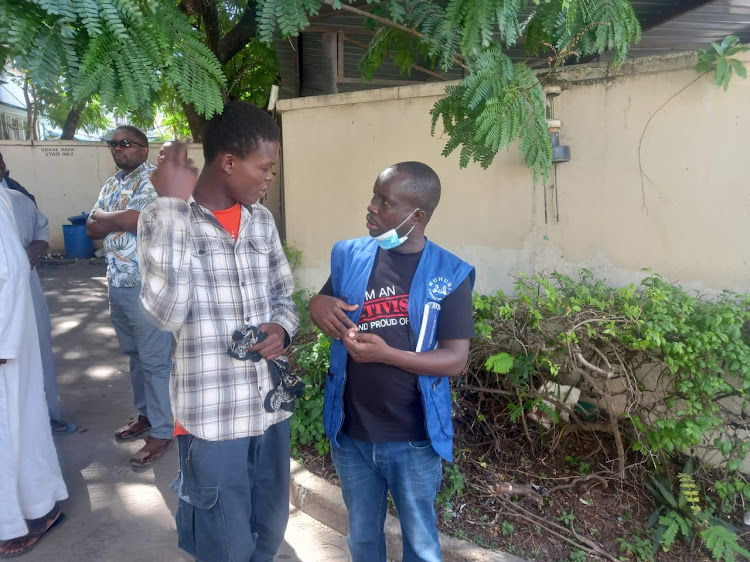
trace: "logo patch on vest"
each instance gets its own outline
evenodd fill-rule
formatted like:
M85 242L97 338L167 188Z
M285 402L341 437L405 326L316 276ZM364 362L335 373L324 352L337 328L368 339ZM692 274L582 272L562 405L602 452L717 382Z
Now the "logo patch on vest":
M436 302L439 302L453 291L453 282L447 278L442 276L436 276L428 284L428 294L431 299Z

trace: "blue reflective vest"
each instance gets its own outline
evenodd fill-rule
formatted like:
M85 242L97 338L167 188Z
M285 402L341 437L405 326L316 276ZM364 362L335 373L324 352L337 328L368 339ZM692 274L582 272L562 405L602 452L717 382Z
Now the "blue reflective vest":
M409 293L409 320L420 351L433 350L437 343L436 322L431 325L432 329L420 331L425 310L438 309L438 303L469 276L472 288L475 280L475 268L426 239L426 244L413 278ZM370 237L338 242L333 248L331 258L331 277L334 296L359 307L348 315L355 324L359 321L366 291L378 249L377 241ZM419 386L422 398L427 433L433 448L438 454L449 462L453 460L452 445L453 431L451 415L450 377L419 375ZM341 340L334 340L331 347L330 370L326 381L323 413L325 430L330 440L337 445L337 438L343 423L343 393L346 380L347 350Z

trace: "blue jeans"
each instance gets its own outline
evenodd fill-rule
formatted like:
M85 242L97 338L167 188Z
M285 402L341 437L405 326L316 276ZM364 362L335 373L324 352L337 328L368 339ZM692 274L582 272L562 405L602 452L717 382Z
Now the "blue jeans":
M189 435L178 435L180 472L171 487L180 497L176 519L180 547L201 562L271 562L283 540L289 515L290 443L290 422L286 420L270 427L261 436L222 441L208 441Z
M403 539L403 562L437 562L442 560L437 530L437 518L434 507L435 498L441 483L442 473L441 460L428 441L408 442L365 443L340 433L338 448L331 443L331 455L340 479L343 496L349 515L349 534L347 538L353 562L386 562L386 550L384 526L387 508L387 492L390 492L398 511Z
M172 333L158 330L145 313L139 299L140 285L133 287L109 287L110 317L115 329L122 352L130 357L130 370L135 406L139 412L148 418L151 424L151 436L162 439L171 439L173 430L169 392L169 379L171 368Z

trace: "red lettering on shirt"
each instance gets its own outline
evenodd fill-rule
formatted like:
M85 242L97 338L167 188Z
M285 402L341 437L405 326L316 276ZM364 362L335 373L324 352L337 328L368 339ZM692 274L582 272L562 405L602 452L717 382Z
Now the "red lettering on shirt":
M396 318L403 317L408 315L408 294L401 295L389 296L384 298L371 300L364 303L362 309L362 313L359 321L363 323L366 322L386 318Z

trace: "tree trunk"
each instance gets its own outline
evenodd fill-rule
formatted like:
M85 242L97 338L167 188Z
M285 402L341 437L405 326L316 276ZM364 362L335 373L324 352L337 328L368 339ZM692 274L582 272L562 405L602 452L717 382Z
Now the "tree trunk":
M23 84L23 91L27 115L27 124L25 134L26 140L37 140L33 121L33 109L29 94L29 82L27 78ZM36 99L34 102L34 108L36 104Z
M74 136L84 108L85 108L85 102L79 106L75 107L71 107L62 130L61 140L74 140Z
M179 9L188 16L195 15L199 16L199 28L202 27L208 48L215 54L220 64L224 65L245 47L257 34L256 11L256 2L248 0L247 5L240 20L222 37L219 19L219 8L216 0L180 0ZM202 142L203 129L207 121L205 117L197 113L193 104L181 103L191 131L193 142L198 143ZM226 104L229 97L226 88L222 88L222 95Z
M183 108L192 134L192 141L196 143L202 142L203 129L204 129L206 123L206 119L196 111L193 104L183 104Z
M33 140L39 140L38 122L39 106L36 102L37 98L37 93L36 86L32 84L31 87L31 91L33 98L35 101L33 111L33 118L31 127L33 132Z

